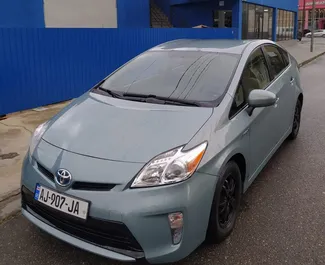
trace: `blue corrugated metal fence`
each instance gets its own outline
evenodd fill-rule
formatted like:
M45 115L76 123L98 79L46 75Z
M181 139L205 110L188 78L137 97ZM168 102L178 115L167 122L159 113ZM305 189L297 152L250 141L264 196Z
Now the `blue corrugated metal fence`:
M163 42L180 38L200 38L204 39L217 38L233 39L237 34L236 29L124 29L37 29L1 28L0 34L0 115L63 101L79 96L92 86L131 58L148 49Z

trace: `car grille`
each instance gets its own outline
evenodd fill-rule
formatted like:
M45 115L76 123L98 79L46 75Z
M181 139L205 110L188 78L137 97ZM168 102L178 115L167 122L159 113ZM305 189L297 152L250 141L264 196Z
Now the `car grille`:
M115 187L116 185L114 184L106 183L102 183L82 182L77 182L73 182L71 189L78 190L99 191L109 191ZM54 182L54 174L53 174L38 162L37 163L37 167L40 172L48 179L53 182Z
M40 172L46 177L53 182L54 182L54 175L48 170L39 163L37 161L37 167Z
M101 191L108 191L115 187L115 184L96 183L86 182L74 182L72 185L72 189L78 190Z
M113 251L138 259L145 257L141 247L129 230L126 225L120 222L106 221L90 217L86 220L80 220L74 217L72 217L41 204L34 200L33 193L24 187L22 187L22 208L28 211L27 206L36 214L48 221L49 224L57 229L82 240Z

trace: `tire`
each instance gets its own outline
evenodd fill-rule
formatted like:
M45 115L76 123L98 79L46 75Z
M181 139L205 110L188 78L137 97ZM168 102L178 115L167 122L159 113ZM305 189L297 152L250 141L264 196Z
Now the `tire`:
M300 100L298 99L296 104L294 117L292 126L292 130L288 138L288 139L293 140L295 140L297 137L299 133L300 127L301 118L302 104Z
M231 233L235 225L237 217L239 212L242 193L242 182L240 170L238 166L234 161L229 161L226 165L220 175L216 188L212 205L211 209L210 216L209 224L206 237L209 242L214 243L219 243L225 240ZM228 217L228 222L226 222L226 215L225 214L229 209L231 212ZM232 187L231 183L234 183L235 185L233 189L234 192L232 197L230 196ZM228 196L226 195L228 187ZM231 200L227 197L231 197Z

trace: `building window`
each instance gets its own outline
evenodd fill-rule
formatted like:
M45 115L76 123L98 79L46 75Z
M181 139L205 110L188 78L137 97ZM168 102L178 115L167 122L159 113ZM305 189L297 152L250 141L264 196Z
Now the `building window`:
M242 31L242 39L272 39L272 35L273 13L273 9L265 6L257 5L253 4L243 3L243 8Z
M230 10L217 10L213 11L213 27L220 28L231 28L232 26L232 11Z
M289 40L294 38L294 12L278 9L277 17L278 15L277 22L277 40L281 41L282 40Z
M316 9L315 12L315 20L314 29L324 29L325 27L325 9ZM308 24L310 31L312 28L312 10L308 10Z
M307 14L304 18L303 14L303 10L299 10L298 17L298 21L299 29L301 29L303 25L304 29L308 29L311 30L312 28L312 10L306 10ZM321 9L317 8L315 11L315 20L314 29L324 29L325 27L325 9ZM305 24L307 24L308 22L308 28L305 28Z

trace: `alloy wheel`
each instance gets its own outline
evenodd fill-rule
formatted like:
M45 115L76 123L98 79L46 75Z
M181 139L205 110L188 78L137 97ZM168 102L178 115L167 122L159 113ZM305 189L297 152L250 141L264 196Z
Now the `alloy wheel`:
M300 126L301 115L301 111L300 104L297 104L296 108L295 109L294 119L293 124L293 133L296 134L298 133Z
M225 180L223 185L221 191L218 209L219 224L222 229L225 229L230 226L234 220L237 205L236 192L236 182L232 175L230 174Z

